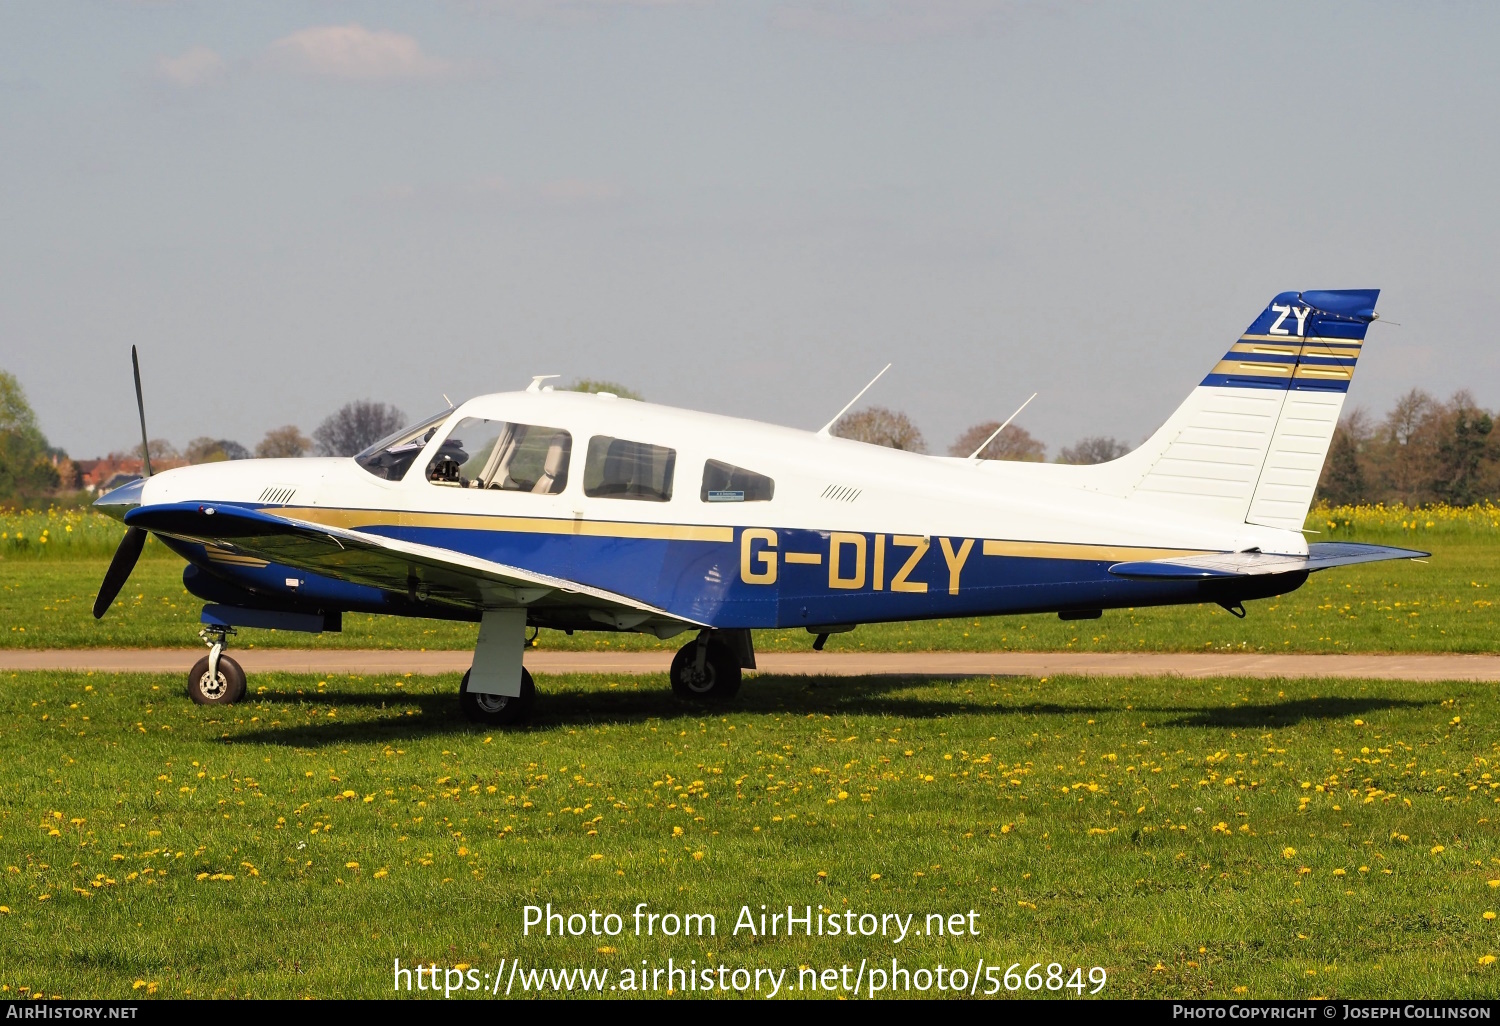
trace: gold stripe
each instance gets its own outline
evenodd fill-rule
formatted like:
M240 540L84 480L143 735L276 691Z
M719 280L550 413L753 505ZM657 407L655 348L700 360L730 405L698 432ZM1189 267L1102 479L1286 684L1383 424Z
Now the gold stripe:
M821 565L823 556L819 553L791 552L787 552L782 556L785 562L791 564Z
M260 568L269 565L266 560L249 557L233 557L209 555L208 559L212 562L234 565Z
M1303 347L1298 344L1251 342L1242 341L1234 344L1229 352L1234 353L1269 354L1292 356L1296 356Z
M205 553L211 561L235 565L240 565L254 567L263 567L268 565L268 561L260 558L232 551L221 547L210 545L205 545Z
M1308 356L1334 357L1356 359L1360 356L1361 351L1360 347L1337 346L1321 343L1312 343L1301 346L1301 355Z
M1251 342L1270 342L1280 344L1309 344L1359 346L1363 344L1358 340L1330 338L1316 336L1300 336L1288 334L1280 335L1256 334L1245 334L1240 337L1240 341Z
M734 541L734 529L729 527L577 520L565 519L408 512L375 510L277 507L263 510L273 515L288 517L329 526L356 530L376 526L434 527L536 534L560 534L600 537L689 541L730 542Z
M1299 365L1296 369L1295 376L1299 378L1315 378L1341 380L1351 380L1353 371L1345 368L1311 365Z
M1215 374L1291 378L1294 364L1267 364L1225 359L1219 362L1211 373Z
M1193 550L1063 543L986 540L983 544L983 555L988 556L999 556L1109 561L1114 562L1161 559L1202 554L1214 550Z

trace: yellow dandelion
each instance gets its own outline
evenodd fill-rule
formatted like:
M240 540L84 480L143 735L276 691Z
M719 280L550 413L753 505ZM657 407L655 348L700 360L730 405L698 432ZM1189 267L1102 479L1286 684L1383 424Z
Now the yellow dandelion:
M1297 855L1297 851L1295 848L1288 846L1283 849L1281 854L1284 859L1292 859Z
M358 869L360 864L356 861L350 861L346 863L346 869ZM460 852L462 855L462 848Z
M701 861L705 856L705 852L701 851L694 851L692 854L692 858L696 861Z
M1478 959L1480 966L1486 966L1492 964L1497 960L1495 955L1491 954L1487 954Z
M869 876L871 881L877 881L881 878L881 874L877 873L873 873Z
M1493 911L1487 911L1483 913L1483 918L1486 920L1494 920L1496 917L1496 913Z
M601 861L604 857L602 854L596 853L589 856L590 861Z
M1334 869L1332 875L1337 876L1342 876L1346 875L1346 871L1342 868Z
M1430 850L1430 854L1437 855L1445 851L1445 847L1442 845L1435 845Z

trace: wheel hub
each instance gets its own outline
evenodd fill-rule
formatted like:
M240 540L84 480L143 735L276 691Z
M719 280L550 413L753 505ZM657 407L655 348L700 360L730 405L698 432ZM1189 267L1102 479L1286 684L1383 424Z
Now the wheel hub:
M684 683L690 691L701 694L712 690L715 680L715 673L712 665L706 665L701 672L694 667L690 665L685 670L683 675Z
M200 690L205 697L214 701L222 699L228 692L229 684L226 675L221 671L215 674L205 671L200 678L199 686Z
M488 714L498 713L505 708L509 700L508 696L477 693L472 694L479 709Z

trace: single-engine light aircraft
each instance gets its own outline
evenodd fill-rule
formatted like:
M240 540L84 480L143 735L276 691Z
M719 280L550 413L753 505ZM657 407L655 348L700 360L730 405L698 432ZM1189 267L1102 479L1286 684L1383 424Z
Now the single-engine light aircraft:
M255 459L171 469L124 485L96 502L128 527L93 608L102 617L128 577L149 531L187 560L183 584L206 603L200 633L210 651L189 673L189 695L198 703L233 703L245 693L245 673L223 650L235 627L338 632L345 611L478 621L478 641L459 695L465 715L482 723L517 723L533 703L534 685L523 663L527 628L644 632L663 639L695 631L671 663L670 684L680 696L710 700L731 698L754 659L752 629L805 628L823 639L863 623L1046 612L1087 620L1111 608L1213 602L1243 617L1245 601L1294 591L1315 571L1347 564L1427 555L1408 549L1346 543L1307 543L1302 529L1375 306L1377 290L1286 292L1274 299L1159 430L1136 450L1109 463L1082 466L923 456L813 432L597 394L553 391L538 377L523 391L479 396L382 440L352 458Z

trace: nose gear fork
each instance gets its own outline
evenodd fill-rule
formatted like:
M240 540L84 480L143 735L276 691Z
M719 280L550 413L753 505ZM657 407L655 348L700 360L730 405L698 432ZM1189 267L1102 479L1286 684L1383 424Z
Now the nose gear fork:
M209 681L217 681L219 660L227 644L227 636L237 634L235 628L227 625L214 624L205 626L199 630L199 637L209 648L208 665L207 670Z

